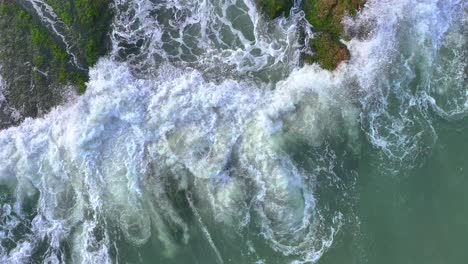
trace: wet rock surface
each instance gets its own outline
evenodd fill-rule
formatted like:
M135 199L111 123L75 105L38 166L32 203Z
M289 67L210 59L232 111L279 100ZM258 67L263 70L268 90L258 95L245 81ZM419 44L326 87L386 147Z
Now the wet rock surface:
M282 15L288 16L287 15L289 14L289 10L293 7L294 3L294 0L257 0L257 4L262 11L263 12L270 18L276 18Z
M107 0L99 1L77 0L58 1L52 0L32 2L22 1L0 0L0 69L0 74L2 78L2 99L0 103L0 129L15 125L27 117L37 117L49 112L52 108L65 100L71 92L83 93L88 76L88 68L94 64L99 56L106 53L107 47L108 30L112 14ZM35 7L44 12L43 17L39 17ZM47 13L47 7L53 7L53 13Z
M0 0L0 73L2 80L0 107L0 129L15 125L27 117L37 117L49 112L53 107L63 102L70 92L84 93L88 76L88 68L96 63L97 59L109 50L109 27L113 14L110 0L46 0L33 2L25 0ZM304 62L309 63L319 63L324 69L333 70L342 62L351 58L347 49L340 41L345 35L341 22L345 15L354 15L364 4L364 0L303 0L300 7L304 11L306 19L312 24L315 37L308 44L313 52L312 56L304 54ZM298 3L293 0L255 0L259 8L270 19L289 15L291 8ZM44 13L42 17L38 16L38 11Z
M365 0L303 0L301 7L309 23L313 26L313 30L316 36L309 44L314 54L311 56L307 55L303 56L306 63L317 63L325 69L332 70L336 68L343 61L349 60L350 56L346 46L341 43L339 39L346 38L345 33L341 22L346 15L354 16L365 4ZM267 17L274 19L284 14L288 14L295 1L279 0L258 0L257 2L259 7Z

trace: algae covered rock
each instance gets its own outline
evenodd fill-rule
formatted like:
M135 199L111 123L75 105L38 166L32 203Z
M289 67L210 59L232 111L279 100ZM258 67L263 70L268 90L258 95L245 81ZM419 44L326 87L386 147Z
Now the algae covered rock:
M350 56L346 46L339 41L345 37L343 27L341 23L343 18L347 15L355 16L359 10L364 6L366 0L303 0L301 8L303 9L306 18L313 27L316 37L310 43L314 56L303 55L306 63L312 63L316 62L325 69L329 70L333 70L343 61L349 60ZM270 18L275 18L284 14L288 14L289 10L293 5L294 1L282 0L256 0L260 10L266 14Z
M287 16L294 3L294 0L257 0L257 6L258 4L260 10L270 18L273 19L283 15Z
M46 112L60 102L63 95L61 86L66 85L71 76L67 75L68 72L76 72L69 63L70 57L57 39L51 37L43 26L28 12L20 6L10 1L0 0L0 54L0 63L1 67L0 74L3 80L3 96L10 106L15 109L23 117L34 117ZM5 119L1 123L8 123Z
M85 91L85 83L88 78L88 68L94 64L98 58L107 53L110 23L112 16L110 5L110 0L47 0L43 2L51 7L58 20L54 22L55 30L39 16L30 2L15 0L0 0L0 74L3 83L2 94L3 101L21 117L12 122L8 117L1 116L0 124L13 125L26 117L35 117L43 115L66 98L72 86L81 94ZM62 36L68 37L65 41Z
M112 10L110 7L112 0L45 0L45 2L51 6L59 18L66 26L68 31L72 36L77 47L79 47L78 52L83 64L87 67L94 65L99 57L105 54L108 48L108 36L110 25L110 21L113 16Z
M341 22L345 15L355 15L360 8L364 5L365 0L304 0L304 11L307 19L318 33L315 38L311 41L311 47L314 53L312 59L322 66L324 69L331 70L335 69L341 62L346 61L350 59L350 55L345 45L340 42L340 39L344 37L343 28Z
M304 0L304 11L307 19L314 27L318 31L322 32L326 32L333 35L338 36L342 34L343 30L341 23L342 19L346 14L355 15L360 8L364 5L365 0Z
M311 40L310 44L314 52L313 56L308 58L310 63L315 61L319 63L324 69L330 70L334 70L341 62L346 61L350 59L350 54L346 46L339 41L338 39L334 39L332 35L327 33L323 33L318 35L313 39Z

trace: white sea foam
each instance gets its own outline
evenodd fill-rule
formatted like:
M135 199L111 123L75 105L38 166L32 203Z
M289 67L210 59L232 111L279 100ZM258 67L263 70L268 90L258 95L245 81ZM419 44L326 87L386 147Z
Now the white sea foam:
M280 18L271 23L264 20L257 10L254 1L248 0L237 1L225 0L183 1L185 0L167 1L136 0L138 1L122 1L116 4L117 17L114 21L112 33L114 56L132 62L139 72L147 76L161 65L161 62L170 61L178 65L193 67L202 70L206 76L216 79L222 77L238 78L246 75L264 80L278 80L285 77L294 67L298 66L300 51L298 42L299 38L298 22L304 19L300 14L295 14L288 19Z
M50 242L50 252L60 252L60 241L74 236L74 258L80 262L102 260L108 244L107 231L96 237L95 229L110 221L118 225L127 239L137 246L145 243L154 229L169 253L174 250L175 244L164 222L169 221L188 236L187 225L171 204L168 191L164 186L175 180L178 190L191 190L197 195L207 192L213 199L208 201L214 209L240 213L239 217L244 219L247 205L235 202L248 198L247 192L256 192L250 203L264 222L263 230L265 237L271 239L276 249L295 254L312 250L303 244L312 242L315 230L311 229L315 205L311 183L305 183L308 177L283 154L276 149L275 126L293 108L290 104L300 97L291 100L286 83L274 92L263 91L232 80L227 80L218 84L207 82L197 70L180 71L174 68L168 75L149 80L136 79L125 65L103 59L92 71L87 93L69 106L58 108L42 119L28 119L19 127L0 132L1 151L0 180L3 184L16 186L18 197L23 197L18 203L40 191L38 209L30 235L33 239L27 246L32 246L46 237ZM304 123L302 128L310 132L312 143L324 139L320 127L314 127L331 108L329 99L313 90L309 90L312 99L304 114L316 121ZM298 248L287 245L290 229L300 234L301 229L309 230L308 241L299 242ZM16 247L3 257L4 261L18 260L15 256L24 250L25 245ZM242 222L234 215L226 214L233 224ZM306 138L309 134L296 133L292 125L290 132ZM20 216L22 205L18 204L15 212ZM329 120L327 124L336 126L338 121ZM235 155L239 163L231 166ZM224 216L218 220L224 222Z
M434 70L441 66L437 61L437 57L442 55L441 48L447 40L447 31L457 25L463 24L462 28L466 28L466 23L461 21L466 4L462 1L456 0L447 1L425 0L423 1L368 1L365 9L372 12L361 12L356 20L348 19L345 23L355 32L361 30L368 31L370 24L375 26L370 28L370 32L374 37L362 40L358 38L352 39L348 44L351 51L352 59L348 68L358 76L359 87L356 93L362 106L361 123L365 132L373 145L381 149L386 157L405 166L415 166L414 160L432 146L437 138L431 124L427 105L432 105L435 109L439 108L426 93L431 93L434 74ZM462 67L461 60L466 60L466 56L462 55L458 57L457 67ZM459 86L453 88L457 94L467 89ZM456 95L449 98L457 98L463 100L463 96ZM461 50L450 44L450 49ZM453 81L463 85L459 78ZM451 74L444 73L449 79ZM414 88L416 81L418 85Z

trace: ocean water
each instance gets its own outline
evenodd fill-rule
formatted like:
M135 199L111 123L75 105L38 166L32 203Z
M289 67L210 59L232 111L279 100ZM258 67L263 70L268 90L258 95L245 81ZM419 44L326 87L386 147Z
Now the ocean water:
M317 65L301 65L300 54L308 49L301 44L301 37L314 38L313 30L296 7L289 17L270 21L261 16L252 0L116 0L113 5L116 15L112 24L112 50L91 69L86 94L75 96L43 117L25 120L21 125L0 131L0 263L198 263L202 264L363 263L454 264L466 262L468 229L468 159L467 4L462 0L370 0L357 16L343 20L346 29L353 37L345 42L351 53L351 60L332 72L323 70ZM68 44L66 32L54 12L40 0L30 0L45 23Z

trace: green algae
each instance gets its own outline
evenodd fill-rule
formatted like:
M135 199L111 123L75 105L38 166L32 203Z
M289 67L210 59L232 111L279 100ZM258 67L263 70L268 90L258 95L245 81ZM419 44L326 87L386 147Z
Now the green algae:
M37 70L50 72L51 76L52 76L56 73L58 81L63 84L73 80L67 77L65 73L72 71L74 71L69 63L71 59L69 54L67 54L64 47L57 40L53 39L47 31L41 24L34 20L32 16L24 10L19 5L9 2L11 3L0 3L2 5L1 12L2 16L7 16L13 18L16 29L10 33L17 34L21 34L26 36L27 43L21 43L22 46L27 46L31 57L30 61ZM43 75L39 74L36 71L33 75L35 80L39 81L43 79ZM21 44L13 41L13 43L3 43L7 45L17 46Z
M345 38L343 27L341 23L343 18L347 15L356 15L359 9L363 7L365 0L302 0L302 7L306 18L313 27L317 37L311 41L310 45L314 53L313 56L304 55L304 60L307 64L316 62L325 69L332 70L336 68L341 62L349 59L349 53L346 47L339 40ZM281 0L257 0L258 8L271 19L288 13L293 4L293 1Z
M343 27L341 23L343 18L347 15L356 15L358 10L364 5L365 0L305 0L303 8L305 13L306 19L310 22L314 29L318 34L310 43L312 50L314 51L313 60L323 67L324 69L333 70L343 61L349 60L349 52L345 46L339 40L345 37Z
M323 33L318 35L313 39L311 40L310 44L313 50L315 51L312 57L309 57L309 64L315 61L320 64L322 68L329 70L333 70L343 61L348 60L350 56L349 52L344 44L340 43L338 39L334 39L331 34L325 34Z
M0 0L1 29L0 34L4 36L0 41L4 48L0 53L0 61L6 68L21 68L25 72L30 72L34 86L48 86L56 84L74 84L77 88L78 93L84 93L88 76L87 69L95 64L100 56L104 56L108 49L110 22L113 16L110 6L110 0L44 0L47 4L51 6L58 17L62 21L71 37L79 65L76 65L65 49L65 44L56 36L48 31L37 17L27 9L14 1L6 0ZM16 83L21 86L31 86L30 82ZM31 66L30 68L18 66L22 64ZM12 67L8 64L18 64Z
M84 63L86 67L92 66L96 63L98 58L107 52L107 41L110 22L113 14L110 8L111 0L69 0L65 1L57 0L45 0L54 10L57 14L60 20L66 25L73 36L79 47L83 47L79 51Z
M360 8L364 5L365 0L304 0L304 10L307 20L314 26L315 30L326 33L331 34L335 36L339 36L343 34L343 28L341 24L342 19L346 14L355 15Z
M262 12L266 14L269 18L273 19L283 15L287 16L295 1L291 0L257 0L257 3Z
M49 111L53 107L63 101L70 86L75 87L78 94L84 94L88 77L88 68L95 64L99 57L105 54L108 49L108 45L110 22L113 15L108 0L65 0L46 0L63 24L73 47L74 58L69 54L63 41L60 37L50 32L33 10L17 1L5 0L0 0L0 57L1 73L7 86L5 88L5 95L10 105L19 111L23 117L35 117Z

